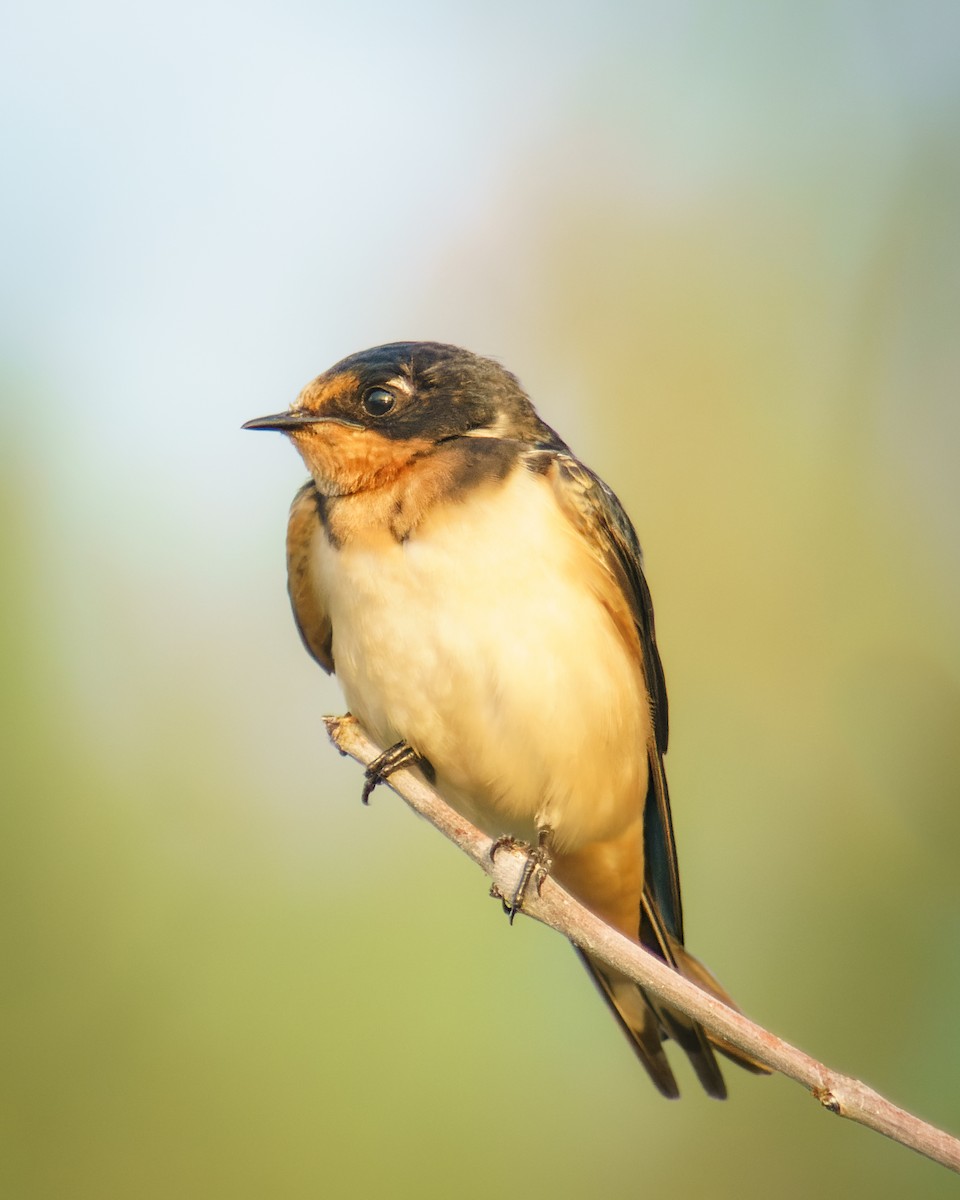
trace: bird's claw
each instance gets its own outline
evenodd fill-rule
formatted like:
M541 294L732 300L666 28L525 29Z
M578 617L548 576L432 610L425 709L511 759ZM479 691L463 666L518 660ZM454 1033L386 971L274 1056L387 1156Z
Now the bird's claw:
M492 843L489 853L491 861L495 859L497 852L504 847L525 852L526 858L519 881L510 898L505 897L495 884L491 889L491 896L500 899L510 925L514 923L515 915L522 910L523 903L532 879L538 896L541 891L543 881L549 873L552 863L552 858L549 852L550 829L544 826L540 828L536 847L508 835L500 836Z
M419 761L419 756L407 742L399 741L378 756L365 768L365 780L361 798L363 804L367 805L374 789L396 771Z

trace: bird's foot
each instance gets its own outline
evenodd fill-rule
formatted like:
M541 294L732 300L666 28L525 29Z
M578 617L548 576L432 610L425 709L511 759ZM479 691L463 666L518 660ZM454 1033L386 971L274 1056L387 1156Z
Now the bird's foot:
M371 794L377 785L383 782L396 771L412 764L424 762L414 749L405 741L399 741L382 753L369 764L365 771L365 780L361 799L363 804L368 804Z
M549 873L552 863L552 857L549 851L549 843L552 831L549 827L544 826L539 829L536 847L518 840L509 835L502 836L493 842L489 854L492 862L501 848L508 848L522 851L527 855L519 881L510 898L505 897L495 885L490 894L500 899L510 924L513 924L516 915L522 908L524 899L532 880L539 896L543 881Z

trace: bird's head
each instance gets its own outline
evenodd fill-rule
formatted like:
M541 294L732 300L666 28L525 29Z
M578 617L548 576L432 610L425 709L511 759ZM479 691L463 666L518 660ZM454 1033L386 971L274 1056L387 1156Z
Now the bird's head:
M520 441L531 445L562 446L554 432L540 420L516 378L494 361L453 346L428 342L402 342L383 345L348 356L315 379L302 391L288 411L248 421L242 428L280 431L291 437L322 493L330 496L351 494L388 483L413 461L452 439L471 436L494 437Z

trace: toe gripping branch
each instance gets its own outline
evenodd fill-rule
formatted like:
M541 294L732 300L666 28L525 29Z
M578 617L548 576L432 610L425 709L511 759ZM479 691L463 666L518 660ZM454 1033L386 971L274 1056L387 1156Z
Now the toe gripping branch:
M524 898L532 880L539 896L543 881L549 873L552 863L549 847L552 830L546 826L539 828L537 843L535 847L516 839L509 835L502 836L492 843L489 854L491 861L495 859L497 852L502 848L507 847L525 852L526 860L518 883L512 895L509 899L498 892L494 892L501 900L504 911L508 916L509 924L513 924L516 914L522 910Z
M406 741L399 741L375 758L365 770L365 780L361 798L364 805L368 804L371 795L376 786L388 779L391 774L411 764L424 762Z

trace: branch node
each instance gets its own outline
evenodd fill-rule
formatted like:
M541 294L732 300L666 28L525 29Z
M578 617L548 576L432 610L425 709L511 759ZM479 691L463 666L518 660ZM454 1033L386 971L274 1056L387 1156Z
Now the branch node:
M816 1087L812 1089L812 1093L825 1109L831 1112L839 1115L843 1115L842 1105L841 1101L829 1087Z

